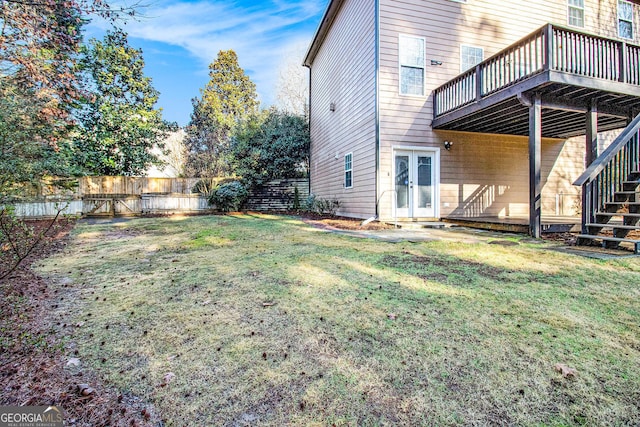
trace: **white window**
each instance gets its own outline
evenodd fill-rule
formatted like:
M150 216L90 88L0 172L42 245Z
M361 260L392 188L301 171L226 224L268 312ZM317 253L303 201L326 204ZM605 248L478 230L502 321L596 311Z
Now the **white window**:
M352 171L352 153L350 153L345 155L344 160L344 187L347 188L352 188L353 186Z
M425 88L425 45L424 38L400 35L399 40L399 55L400 77L400 94L405 95L424 96Z
M619 37L629 39L634 39L633 22L633 5L630 1L620 0L618 2L617 17L618 15L618 31Z
M471 68L483 61L484 52L482 48L466 45L461 45L460 50L460 59L461 67L460 71L462 72L466 71Z
M584 0L568 0L568 24L572 26L579 27L584 27Z

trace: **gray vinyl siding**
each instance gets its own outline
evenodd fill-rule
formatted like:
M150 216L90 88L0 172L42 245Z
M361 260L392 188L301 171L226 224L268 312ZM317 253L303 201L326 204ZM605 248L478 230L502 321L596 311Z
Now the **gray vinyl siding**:
M374 0L347 0L340 9L329 32L311 65L311 190L317 197L340 200L341 207L338 213L342 215L365 218L375 214L375 128L375 7ZM344 188L344 156L348 153L353 153L353 188ZM329 111L332 102L335 106L335 111Z

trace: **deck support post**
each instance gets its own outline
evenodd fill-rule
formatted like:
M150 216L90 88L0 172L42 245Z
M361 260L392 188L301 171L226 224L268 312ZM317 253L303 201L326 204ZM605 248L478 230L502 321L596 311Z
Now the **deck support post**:
M541 98L539 94L535 94L529 109L529 234L535 238L540 238L541 234L541 137L542 133Z
M589 167L596 159L599 155L598 150L598 141L597 137L598 129L597 125L598 119L597 103L594 100L588 109L586 116L586 138L585 165L585 169ZM582 195L581 196L582 207L581 218L581 230L583 234L588 234L588 229L586 224L592 222L592 212L589 211L594 208L590 204L591 198L587 184L583 184L581 191Z
M597 138L598 128L598 114L597 105L594 101L587 110L586 117L586 148L585 167L589 167L598 156L598 142Z

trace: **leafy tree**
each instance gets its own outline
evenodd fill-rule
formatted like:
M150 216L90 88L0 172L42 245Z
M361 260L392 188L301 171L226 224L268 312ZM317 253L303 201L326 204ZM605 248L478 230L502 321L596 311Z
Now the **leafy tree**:
M304 117L272 109L255 116L244 124L234 138L231 151L235 172L251 185L260 185L271 180L279 178L294 178L306 175L309 165L309 145L310 141L308 123Z
M82 130L77 142L77 153L83 167L91 173L106 175L138 175L144 172L150 165L159 163L156 155L151 152L167 134L168 127L162 120L161 111L154 108L160 93L152 86L151 78L144 76L144 61L141 50L131 47L128 43L127 34L120 30L107 33L103 41L92 39L82 63L94 86L92 96L85 104L79 114Z
M74 165L68 137L73 128L74 118L72 113L78 101L86 97L87 93L77 68L82 42L82 27L90 15L98 15L112 22L136 13L134 8L112 8L103 0L0 0L0 7L0 126L0 203L28 192L28 187L38 185L42 177L48 174L67 176L78 172Z
M75 171L71 159L68 140L62 139L61 129L56 122L43 118L47 102L34 96L34 90L21 89L10 82L0 80L0 206L19 197L27 196L36 189L45 175L68 176ZM50 142L56 141L55 146Z
M0 5L0 20L3 25L0 35L0 77L5 87L12 86L20 90L22 96L29 95L41 108L38 114L40 120L58 124L64 128L64 119L69 119L70 105L81 96L81 88L74 69L81 43L81 28L83 24L80 6L75 2L54 1L32 2L2 1ZM52 136L49 142L55 145L56 139Z
M112 8L103 0L0 0L0 131L0 249L0 280L12 272L43 240L46 233L53 228L55 218L45 232L35 232L31 226L15 216L11 203L18 198L32 194L46 175L68 176L78 173L68 137L74 125L72 111L86 94L77 69L82 39L82 27L88 16L94 14L113 21L125 15L135 15L134 8Z
M185 171L188 176L201 176L205 177L227 175L231 172L228 166L228 155L230 139L239 124L243 123L249 117L257 111L259 104L257 100L256 86L245 73L239 65L236 53L232 50L219 51L217 59L209 67L210 80L201 92L201 98L192 99L193 109L190 122L187 128L187 145L189 152Z
M89 15L97 15L113 22L123 17L135 15L135 7L112 8L105 0L0 0L0 21L2 25L0 32L0 80L4 87L15 86L21 91L23 96L29 95L41 108L38 114L40 121L47 121L49 125L54 125L56 132L47 140L55 147L61 132L70 130L67 125L72 121L70 113L73 103L84 96L83 87L76 72L76 67L82 43L82 27Z

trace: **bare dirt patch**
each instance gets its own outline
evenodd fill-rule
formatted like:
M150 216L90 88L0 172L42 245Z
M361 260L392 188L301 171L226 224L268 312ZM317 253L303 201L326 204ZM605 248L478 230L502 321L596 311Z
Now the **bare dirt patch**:
M493 279L499 279L506 273L513 273L514 271L499 268L480 263L456 259L449 259L444 257L432 256L417 256L405 251L402 256L392 255L385 255L381 260L381 264L387 266L401 269L418 271L421 278L434 280L434 267L442 272L438 275L436 272L436 277L448 277L443 272L450 274L458 274L464 276L476 275L476 274Z
M302 218L304 222L315 227L325 229L351 230L352 231L368 231L392 229L394 226L377 221L370 222L365 225L362 225L363 220L341 217L327 217L306 215Z
M65 248L68 236L75 223L68 220L60 220L46 239L17 270L0 283L0 405L57 406L65 411L65 425L78 426L147 426L158 425L159 418L152 407L134 396L123 394L103 383L94 372L87 368L65 343L66 332L74 327L65 323L63 319L53 319L50 313L60 295L53 291L46 280L34 273L31 267L33 263ZM44 230L48 225L48 221L29 222L37 231ZM86 389L84 383L91 388Z

